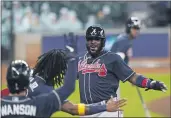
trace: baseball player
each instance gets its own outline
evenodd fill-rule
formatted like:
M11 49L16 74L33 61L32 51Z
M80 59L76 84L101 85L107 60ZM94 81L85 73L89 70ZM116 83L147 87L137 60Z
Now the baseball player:
M104 29L99 26L91 26L87 29L86 34L86 43L87 51L84 55L80 56L78 64L79 85L80 89L80 95L81 103L89 104L93 103L97 103L103 101L105 101L109 99L111 95L115 97L117 97L117 96L116 92L119 86L120 81L124 82L128 81L133 84L139 87L144 88L163 91L167 89L165 84L164 83L159 81L155 81L152 79L145 77L142 75L138 74L131 69L122 59L119 55L116 54L109 51L106 51L102 48L104 47L106 38ZM97 117L120 117L120 113L118 111L116 112L108 112L106 111L104 112L92 115L90 116Z
M16 118L25 117L49 117L55 112L61 109L61 105L66 98L74 91L75 85L76 72L77 68L76 67L77 61L75 58L71 58L68 62L68 70L64 79L64 85L58 89L52 91L47 94L45 94L35 97L32 98L26 97L27 89L29 86L30 68L29 70L28 64L21 60L17 60L12 62L9 66L7 70L7 80L8 88L10 92L9 96L2 97L1 100L1 116L2 118L11 117L9 118L18 117ZM54 50L55 54L56 53L58 51ZM55 55L56 58L59 55ZM48 77L50 76L46 75L44 75ZM52 59L51 62L54 62ZM44 72L41 73L44 74Z
M62 50L52 50L42 55L38 58L37 63L34 69L33 76L28 80L30 80L30 84L28 88L27 96L31 97L30 98L46 93L50 93L53 89L55 85L61 85L62 81L63 77L64 79L65 72L67 68L65 55ZM119 108L125 105L126 100L124 99L114 102L113 99L111 99L106 103L108 104L92 104L88 105L82 104L74 104L68 101L65 101L60 104L63 104L61 109L64 111L69 113L73 115L88 115L101 112L103 111L107 111L111 112L115 111L120 110ZM72 70L72 72L75 71L71 69L74 67L68 65L68 70ZM71 78L74 76L70 76ZM66 76L66 78L68 74L69 75L68 73Z
M133 54L132 53L132 41L138 36L140 28L141 23L139 19L136 17L132 17L128 19L126 23L126 28L125 33L120 34L117 38L114 44L111 49L112 52L116 53L121 56L121 57L125 62L127 65L129 62L129 61Z

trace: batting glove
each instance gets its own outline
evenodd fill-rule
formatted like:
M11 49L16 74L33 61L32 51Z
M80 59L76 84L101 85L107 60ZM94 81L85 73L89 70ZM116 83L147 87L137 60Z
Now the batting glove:
M75 49L67 45L66 48L66 59L68 60L72 59L76 59L77 56L74 50Z
M68 45L69 46L73 48L75 53L77 53L77 43L78 37L76 34L75 36L73 32L69 32L68 36L67 34L64 34L64 39L65 47L66 49Z
M157 90L165 92L167 89L166 85L163 83L165 82L155 81L153 79L149 79L151 80L150 87L145 90L146 91L151 90L149 89Z
M64 40L66 53L67 57L66 55L67 60L72 58L76 58L77 52L77 44L78 36L77 36L73 34L75 33L71 32L67 35L68 34L64 34Z

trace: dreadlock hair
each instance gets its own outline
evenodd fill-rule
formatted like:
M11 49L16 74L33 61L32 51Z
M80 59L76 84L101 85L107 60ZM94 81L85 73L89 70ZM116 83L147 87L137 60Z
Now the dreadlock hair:
M66 72L67 68L67 62L65 56L66 58L65 51L61 49L54 49L52 50L51 50L46 53L45 53L38 57L37 63L34 68L33 76L35 76L37 74L43 78L44 79L45 79L47 85L55 87L55 85L60 87L63 82L64 76Z

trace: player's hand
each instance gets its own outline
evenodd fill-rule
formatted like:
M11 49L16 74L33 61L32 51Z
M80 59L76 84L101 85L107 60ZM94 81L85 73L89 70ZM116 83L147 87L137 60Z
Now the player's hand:
M76 58L76 54L74 50L75 49L67 45L66 48L66 59L69 60L73 58Z
M68 46L73 48L75 50L73 50L76 54L77 52L77 43L78 37L76 34L75 36L73 32L69 32L68 35L64 34L64 39L65 47L67 47Z
M73 34L75 33L70 32L68 35L64 34L65 48L66 52L66 56L67 60L72 58L76 58L77 50L77 43L78 37Z
M108 113L109 112L114 112L119 111L124 111L121 109L120 108L126 105L126 101L128 101L126 99L122 99L117 101L113 101L115 100L112 98L109 100L108 101L106 104Z
M163 83L165 82L155 81L151 79L152 80L150 84L150 88L146 89L146 91L150 89L157 90L161 91L166 92L167 88L165 84Z

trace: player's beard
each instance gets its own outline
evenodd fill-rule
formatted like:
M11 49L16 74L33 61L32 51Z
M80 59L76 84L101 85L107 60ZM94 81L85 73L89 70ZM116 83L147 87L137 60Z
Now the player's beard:
M90 55L94 58L98 56L102 50L103 46L102 48L102 43L99 44L101 45L94 47L96 46L92 46L92 47L87 44L86 43L86 47Z

